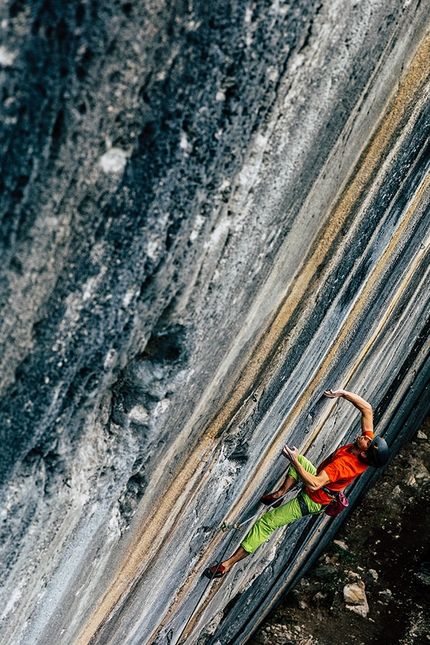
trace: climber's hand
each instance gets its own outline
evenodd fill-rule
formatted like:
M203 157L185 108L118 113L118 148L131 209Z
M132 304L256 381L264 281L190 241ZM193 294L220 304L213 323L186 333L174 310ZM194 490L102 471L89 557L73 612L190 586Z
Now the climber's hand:
M324 391L324 396L326 396L328 398L332 399L340 397L344 394L344 390L333 390L329 389L331 390Z
M285 445L282 451L282 455L284 456L292 462L297 460L299 453L298 449L295 447L290 448L286 445Z

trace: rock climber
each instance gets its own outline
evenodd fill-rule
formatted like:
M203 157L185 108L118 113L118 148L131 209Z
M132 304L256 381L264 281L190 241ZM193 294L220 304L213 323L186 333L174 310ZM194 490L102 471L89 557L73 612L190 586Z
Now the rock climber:
M264 542L268 539L273 531L294 521L309 513L318 513L332 502L337 493L341 491L370 466L378 468L386 464L390 455L390 450L385 440L373 434L373 414L371 405L357 394L342 389L325 391L324 395L331 399L341 397L352 403L361 413L361 424L362 432L353 443L340 447L316 469L308 459L298 453L297 448L284 446L282 453L291 463L285 479L280 488L273 493L263 495L261 503L273 506L253 526L233 555L219 565L215 564L205 570L204 575L212 579L222 577L238 562L251 554ZM297 484L299 479L304 486L298 496L283 504L282 499L288 491Z

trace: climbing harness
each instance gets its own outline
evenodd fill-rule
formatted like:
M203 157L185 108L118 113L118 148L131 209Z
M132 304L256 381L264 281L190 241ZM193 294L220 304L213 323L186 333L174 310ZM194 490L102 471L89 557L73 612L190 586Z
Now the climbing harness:
M327 505L324 509L324 513L330 516L336 516L340 514L344 510L348 507L349 503L347 498L342 491L335 492L325 487L323 489L332 499L331 503Z
M299 504L302 515L303 516L310 514L310 512L307 506L303 496L303 490L298 494L297 498L296 498Z

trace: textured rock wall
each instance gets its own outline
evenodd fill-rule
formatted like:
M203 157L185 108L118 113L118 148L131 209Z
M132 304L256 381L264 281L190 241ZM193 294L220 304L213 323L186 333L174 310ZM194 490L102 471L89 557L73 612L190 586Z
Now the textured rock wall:
M325 518L310 518L282 532L226 580L206 586L201 569L241 538L220 533L221 520L245 519L259 511L258 496L280 478L286 465L278 455L283 442L292 442L315 461L356 432L358 418L349 405L320 400L327 385L354 388L373 402L378 428L396 448L414 431L428 409L429 131L429 20L420 0L348 2L244 2L70 2L13 0L2 7L0 56L2 189L1 365L2 641L6 643L177 643L242 643L276 600L303 572L338 524ZM352 501L373 479L369 473L352 489Z

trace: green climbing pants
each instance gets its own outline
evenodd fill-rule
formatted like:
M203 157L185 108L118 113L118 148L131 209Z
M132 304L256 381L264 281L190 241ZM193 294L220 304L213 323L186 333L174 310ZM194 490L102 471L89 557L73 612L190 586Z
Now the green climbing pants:
M276 529L286 525L302 517L303 515L296 497L286 503L276 508L271 509L262 516L253 526L241 544L244 550L251 554L264 542L269 538L272 532ZM318 513L321 509L323 505L313 502L310 498L303 490L301 494L310 513ZM316 470L312 463L304 457L299 455L298 460L305 470L316 476ZM288 470L288 474L298 481L298 476L296 471L292 465Z

